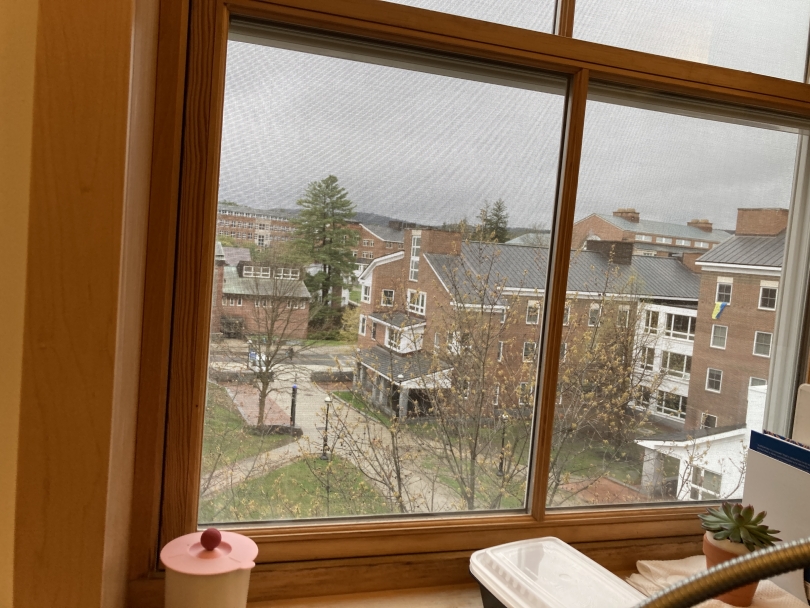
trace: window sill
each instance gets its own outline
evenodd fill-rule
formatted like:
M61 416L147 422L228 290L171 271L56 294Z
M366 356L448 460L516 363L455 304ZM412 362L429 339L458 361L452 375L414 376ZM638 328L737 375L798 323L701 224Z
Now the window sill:
M250 603L248 608L304 608L375 608L383 605L390 608L481 608L482 604L480 593L476 584L426 588L331 596L280 601Z

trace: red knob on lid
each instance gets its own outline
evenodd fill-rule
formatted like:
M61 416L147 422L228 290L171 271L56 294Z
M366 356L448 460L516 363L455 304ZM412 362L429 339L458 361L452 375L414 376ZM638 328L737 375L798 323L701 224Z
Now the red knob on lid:
M207 551L212 551L219 546L222 537L220 531L215 528L208 528L201 534L200 542Z

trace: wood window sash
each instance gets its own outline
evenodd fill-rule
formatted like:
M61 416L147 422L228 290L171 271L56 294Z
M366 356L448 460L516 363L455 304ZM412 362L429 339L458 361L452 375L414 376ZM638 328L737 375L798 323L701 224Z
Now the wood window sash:
M565 251L570 242L588 79L643 86L671 93L687 93L701 99L728 101L810 117L810 87L803 84L616 48L370 0L279 0L274 2L205 0L165 0L161 5L158 94L156 133L164 132L165 149L155 144L147 283L159 289L154 293L147 289L143 357L137 455L133 508L131 577L140 579L157 571L157 549L171 538L195 530L205 392L205 373L210 314L211 272L207 260L213 259L218 166L228 20L231 15L258 17L282 24L302 26L560 72L572 75L566 114L554 238L556 251ZM573 543L606 543L657 537L685 538L698 534L697 507L605 508L574 512L544 511L548 458L539 447L552 433L556 357L545 356L542 370L535 480L530 492L531 512L490 516L452 516L408 521L398 520L308 524L299 522L246 531L260 544L259 562L302 562L308 559L385 555L393 545L403 554L466 550L539 535L554 535ZM550 293L543 344L544 353L558 352L566 293ZM551 263L554 284L566 285L567 254ZM176 258L173 227L178 222ZM174 277L174 266L183 270Z

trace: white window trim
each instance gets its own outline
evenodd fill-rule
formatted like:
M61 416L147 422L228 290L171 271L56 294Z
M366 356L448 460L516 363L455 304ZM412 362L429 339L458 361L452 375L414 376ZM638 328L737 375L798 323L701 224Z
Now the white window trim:
M588 327L597 327L600 325L602 313L602 309L601 305L595 303L590 305L588 312ZM595 310L598 310L597 318L595 323L592 323L591 312Z
M498 346L497 361L499 362L503 361L503 356L504 344L503 340L498 342Z
M778 302L778 288L776 287L761 285L759 294L758 303L758 309L766 311L776 311L776 305ZM776 294L774 306L773 308L762 307L762 295L764 289L771 289L776 290Z
M760 331L755 331L752 355L764 358L770 358L773 347L773 333ZM756 352L757 342L757 337L759 334L768 335L770 336L770 341L768 345L768 355L761 354Z
M749 377L749 388L753 387L766 386L767 388L768 383L767 379L763 378L755 377L751 376L753 377ZM754 385L752 381L756 379L757 380L762 380L763 382L762 384L758 384Z
M524 341L523 346L523 362L529 362L534 361L536 356L537 350L537 342L529 341ZM528 358L526 356L526 351L527 345L531 345L529 344L533 345L532 356Z
M720 394L722 391L723 374L723 370L721 370L714 368L707 368L706 380L705 385L705 390L709 392ZM720 373L720 389L713 389L708 387L709 380L709 376L711 371L715 371Z
M360 315L359 328L358 333L361 335L365 336L366 334L367 317L364 315Z
M645 242L652 242L653 238L652 236L648 235L637 234L635 235L635 239L636 241Z
M526 324L534 325L539 324L540 316L540 300L527 300L526 317ZM533 321L530 320L530 311L534 308L536 312L536 319Z
M381 296L380 305L386 307L392 307L394 303L395 290L389 289L381 289ZM391 292L390 303L386 303L386 299L385 292Z
M426 315L426 292L412 289L407 289L407 303L408 311L421 315ZM417 302L415 305L412 301L412 294L417 294Z
M712 327L712 331L710 337L710 347L717 349L725 350L726 348L728 337L728 326L714 324ZM715 328L719 328L717 327L722 327L726 329L726 332L724 340L724 346L716 346L714 343Z
M361 302L366 303L371 303L371 284L361 284Z

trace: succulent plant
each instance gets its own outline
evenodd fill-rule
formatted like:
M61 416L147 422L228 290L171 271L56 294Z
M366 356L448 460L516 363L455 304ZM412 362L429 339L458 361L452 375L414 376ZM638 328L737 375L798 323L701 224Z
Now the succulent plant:
M768 512L763 511L756 515L752 505L744 507L739 504L732 504L725 502L718 508L707 508L707 513L699 515L704 529L712 533L715 540L727 540L745 545L749 551L770 546L781 539L774 537L781 531L771 529L762 522Z

